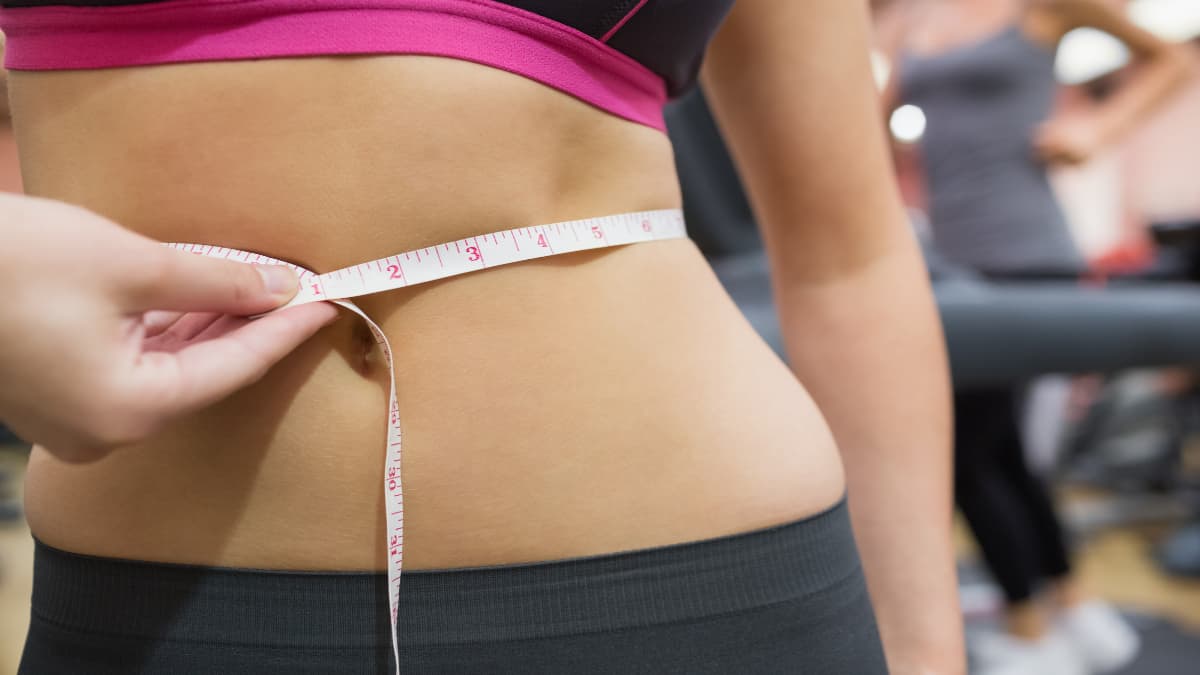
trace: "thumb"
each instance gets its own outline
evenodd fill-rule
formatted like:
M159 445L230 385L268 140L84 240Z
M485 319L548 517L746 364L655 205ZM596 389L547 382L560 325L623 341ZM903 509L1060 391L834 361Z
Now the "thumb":
M155 244L159 252L141 274L137 274L129 290L132 300L131 311L170 310L188 312L216 312L237 315L251 315L266 312L287 303L298 291L298 278L296 272L284 265L255 265L207 257Z

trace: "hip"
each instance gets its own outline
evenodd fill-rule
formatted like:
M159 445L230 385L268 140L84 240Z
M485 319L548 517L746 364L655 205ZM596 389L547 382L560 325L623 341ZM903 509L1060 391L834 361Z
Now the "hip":
M400 671L407 673L732 673L884 673L886 669L844 501L816 515L772 528L687 544L537 564L408 573L404 579L399 619ZM376 574L297 574L154 564L79 556L39 544L36 555L33 621L20 672L47 674L72 672L142 674L189 672L264 673L391 673L385 580Z

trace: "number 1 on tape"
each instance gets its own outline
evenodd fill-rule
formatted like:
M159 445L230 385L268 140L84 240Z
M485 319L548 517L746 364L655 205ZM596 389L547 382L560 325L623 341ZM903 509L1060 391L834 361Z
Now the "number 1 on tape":
M390 379L389 409L387 419L387 444L383 474L387 533L386 538L388 589L393 652L397 675L400 671L397 629L400 579L403 565L404 515L401 452L401 429L391 348L381 328L349 299L356 297L406 287L489 268L556 255L629 244L687 237L680 210L657 210L507 230L419 249L321 274L259 254L222 247L192 244L172 244L168 246L202 255L258 264L279 264L291 267L300 275L300 291L285 307L314 302L332 302L360 316L368 325L384 353Z

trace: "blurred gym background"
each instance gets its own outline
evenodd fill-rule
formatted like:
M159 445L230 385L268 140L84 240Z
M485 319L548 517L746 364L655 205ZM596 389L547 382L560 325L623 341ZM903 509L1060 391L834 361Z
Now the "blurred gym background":
M1037 321L1058 305L1041 306L1032 294L996 299L960 280L936 281L957 377L968 384L1011 372L1033 382L1025 401L1024 434L1031 463L1052 486L1075 552L1078 574L1089 590L1118 606L1144 638L1138 661L1122 672L1131 675L1179 675L1200 672L1200 387L1190 370L1200 359L1200 302L1200 246L1200 79L1195 78L1146 126L1083 165L1055 171L1052 181L1096 285L1137 277L1151 293L1161 283L1165 312L1179 314L1181 344L1135 344L1096 367L1095 359L1071 359L1104 336L1084 331L1055 346L1059 353L1040 354L1034 338L1028 352L1009 354L988 341L988 316L1010 329L1037 331ZM772 342L773 322L765 265L751 215L699 95L680 101L669 114L694 237L749 318ZM20 510L21 479L29 448L0 428L0 674L15 673L28 620L32 543ZM1097 31L1080 30L1066 37L1057 53L1058 104L1062 110L1087 109L1130 76L1129 55L1119 42ZM884 114L880 121L892 138L899 183L917 228L926 214L927 197L918 147L929 122L921 109L906 104ZM1003 599L979 561L968 529L959 526L961 601L969 632L993 630ZM1200 0L1112 0L1138 24L1174 42L1200 44ZM4 97L0 97L0 190L21 191L17 155ZM877 77L884 82L893 64L876 53ZM1087 315L1080 322L1114 323L1114 317ZM882 12L891 0L874 0L871 5Z
M1190 370L1129 367L1145 364L1195 366L1200 354L1186 344L1161 361L1152 355L1157 342L1151 334L1139 346L1087 376L1068 363L1072 376L1047 374L1033 380L1026 397L1024 434L1030 462L1052 486L1074 551L1077 573L1088 590L1116 605L1140 633L1144 644L1136 661L1120 673L1131 675L1181 675L1200 672L1200 394ZM1164 299L1167 294L1194 292L1185 286L1200 281L1200 80L1193 76L1183 90L1125 139L1079 166L1053 170L1051 180L1078 246L1085 256L1094 282L1114 288L1131 278L1164 295L1163 312L1178 313L1180 337L1195 345L1195 327L1186 324L1200 306L1185 297L1178 305ZM1062 40L1055 59L1059 114L1086 112L1133 75L1129 51L1118 41L1096 30L1079 29ZM918 225L927 214L928 194L922 179L920 141L929 122L921 109L904 104L892 111L885 122L891 135L901 189ZM996 627L1002 598L980 564L967 527L959 525L960 592L970 638ZM1113 0L1137 24L1169 40L1196 46L1200 40L1200 0ZM940 290L957 378L986 356L989 347L956 346L954 307L947 305L948 291ZM1058 347L1086 351L1094 335L1083 334ZM882 81L894 65L876 54L877 77ZM876 0L872 4L882 12L891 0ZM1200 65L1200 49L1193 49L1192 58ZM1044 356L1051 365L1059 357Z
M1022 434L1029 465L1051 487L1072 552L1075 575L1087 593L1116 607L1141 636L1142 649L1123 675L1177 675L1200 672L1200 496L1200 392L1195 367L1200 361L1200 176L1200 46L1200 0L1110 0L1138 26L1183 46L1194 73L1164 106L1122 140L1079 165L1054 169L1049 178L1086 265L1083 279L998 281L949 264L929 241L930 201L921 142L934 123L922 108L900 101L882 114L880 122L892 139L897 178L916 232L921 233L946 332L957 392L1008 386L1022 389ZM781 349L762 249L747 202L701 93L678 102L668 115L684 191L689 231L748 318L777 351ZM1123 43L1097 30L1079 29L1065 36L1054 56L1055 117L1085 116L1140 72ZM1004 597L983 564L969 528L961 520L957 528L961 599L970 645L1004 631ZM949 50L957 78L945 85L986 90L996 83L963 81L964 61L1016 57L1004 33L993 33ZM873 60L881 90L896 70L881 39ZM888 12L908 0L875 0L871 3L881 24Z

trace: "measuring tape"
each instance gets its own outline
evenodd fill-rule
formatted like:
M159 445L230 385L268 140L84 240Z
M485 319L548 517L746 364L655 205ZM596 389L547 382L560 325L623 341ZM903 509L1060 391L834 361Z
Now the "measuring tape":
M173 248L207 256L248 263L285 265L296 271L300 280L299 292L285 307L317 302L332 302L358 315L367 323L384 353L390 378L390 389L383 485L385 495L387 568L392 643L397 675L399 671L397 623L403 554L403 491L401 477L401 431L391 348L383 331L351 298L410 286L508 264L557 255L651 241L684 238L688 236L680 210L656 210L507 230L406 252L322 274L260 254L216 246L192 244L167 244Z

